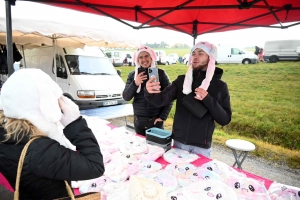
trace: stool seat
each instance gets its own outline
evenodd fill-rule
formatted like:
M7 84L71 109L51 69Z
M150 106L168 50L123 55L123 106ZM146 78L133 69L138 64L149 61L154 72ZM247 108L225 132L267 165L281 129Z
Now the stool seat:
M239 139L230 139L226 141L226 144L227 146L236 150L245 151L251 151L255 150L255 145L252 143L251 142Z
M242 164L246 158L248 154L249 151L251 151L255 150L255 145L252 143L251 142L239 139L230 139L226 141L226 145L231 149L235 158L235 162L233 165L234 168L237 163L237 167L240 169L242 169ZM241 151L239 155L238 156L236 151Z

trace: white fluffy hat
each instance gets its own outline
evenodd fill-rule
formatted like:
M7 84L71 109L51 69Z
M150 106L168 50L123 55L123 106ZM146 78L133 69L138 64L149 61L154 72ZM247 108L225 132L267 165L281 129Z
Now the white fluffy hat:
M199 42L195 45L194 45L190 52L190 54L188 62L189 67L187 73L186 72L183 88L183 93L186 94L190 94L188 93L192 92L191 87L193 81L193 77L192 75L193 71L192 64L192 54L194 51L194 50L198 48L201 49L209 55L209 61L207 70L206 74L206 78L203 81L199 87L205 89L203 90L207 90L210 84L210 82L214 74L215 68L215 62L217 58L217 47L214 45L208 42Z
M151 68L155 68L156 67L156 63L155 65L157 59L156 54L150 47L143 45L141 46L134 52L133 57L134 62L136 66L135 69L135 75L134 79L135 81L137 74L138 76L138 68L140 68L141 67L139 63L138 62L138 58L140 53L143 52L148 52L151 58L152 58L151 67ZM137 93L139 93L141 88L141 86L139 86L137 90Z
M63 95L61 88L45 73L39 69L20 69L12 74L4 84L1 93L1 99L2 109L6 117L18 119L25 119L29 121L39 129L49 136L51 138L56 140L64 145L65 143L63 134L59 132L56 123L60 121L62 114L57 100Z

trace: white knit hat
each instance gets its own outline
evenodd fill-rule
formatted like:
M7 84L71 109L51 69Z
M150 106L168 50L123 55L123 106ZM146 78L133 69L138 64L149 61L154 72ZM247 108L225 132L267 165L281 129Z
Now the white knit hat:
M188 63L189 67L187 73L186 72L183 88L183 92L184 94L188 94L192 92L191 88L193 80L193 75L192 58L192 54L194 51L194 50L198 48L201 49L209 55L209 61L207 70L206 74L206 78L204 79L199 87L205 89L203 90L207 90L210 84L210 82L214 74L215 68L215 61L217 58L217 49L214 45L207 42L199 42L191 49Z
M155 65L157 59L156 54L150 47L142 45L143 46L141 46L135 51L133 55L133 59L135 63L136 67L135 68L135 75L134 79L135 81L137 74L138 76L138 68L140 68L141 67L139 63L138 62L138 58L140 53L143 52L148 52L150 56L152 59L151 68L155 68L156 67L156 63ZM141 88L140 84L137 90L137 93L139 93Z
M2 108L6 117L18 119L25 119L31 122L35 126L51 138L56 140L66 146L70 144L61 132L59 132L57 124L60 120L62 116L61 110L58 103L58 99L63 95L61 88L45 73L39 69L20 69L12 74L5 83L2 88L1 95L1 100ZM73 145L69 146L74 149Z

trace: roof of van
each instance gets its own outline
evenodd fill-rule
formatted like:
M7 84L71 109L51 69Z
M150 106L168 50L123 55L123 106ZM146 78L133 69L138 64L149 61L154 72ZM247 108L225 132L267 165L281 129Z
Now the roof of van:
M286 40L273 40L267 41L264 43L273 42L279 42L292 41L300 41L299 39L288 39Z

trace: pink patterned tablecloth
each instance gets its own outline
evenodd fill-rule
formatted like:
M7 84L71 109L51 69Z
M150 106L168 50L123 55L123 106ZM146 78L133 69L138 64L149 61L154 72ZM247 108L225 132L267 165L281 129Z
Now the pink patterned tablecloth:
M269 180L251 173L235 168L238 171L245 174L247 177L252 178L264 183L267 190L270 186L273 182L274 181ZM194 164L196 166L200 166L208 162L212 160L199 154L199 158L193 162L191 163ZM13 189L3 175L0 172L0 184L2 185L11 191L15 191ZM169 164L169 163L164 160L163 157L161 157L157 159L156 162L160 163L164 167ZM80 194L80 193L78 188L75 188L74 191L75 194ZM115 127L110 124L108 124L109 127L113 128Z

